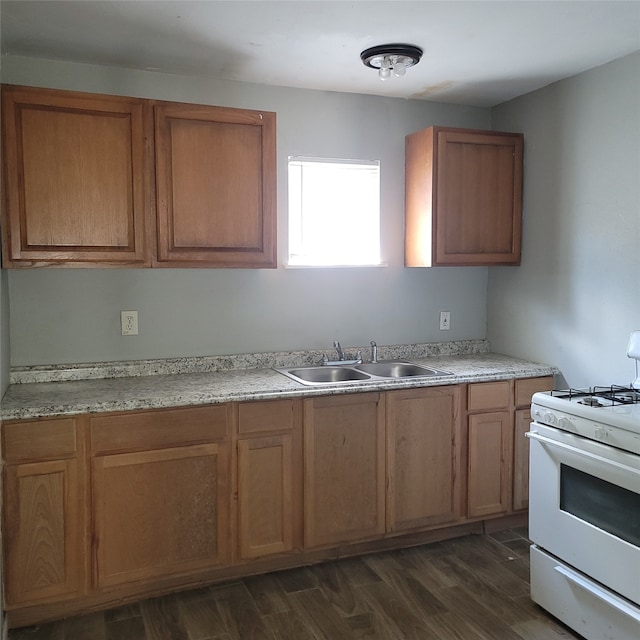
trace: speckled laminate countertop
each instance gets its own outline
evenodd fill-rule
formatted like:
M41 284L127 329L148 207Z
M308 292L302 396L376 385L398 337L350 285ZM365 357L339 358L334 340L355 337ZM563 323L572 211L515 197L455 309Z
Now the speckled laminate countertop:
M476 382L553 375L559 371L553 366L527 361L489 352L455 354L449 349L443 349L449 353L427 357L403 357L417 363L451 372L453 376L432 378L377 380L316 386L303 385L269 368L249 368L229 370L89 379L23 383L10 385L0 405L0 419L5 420L181 406L191 406L232 401L243 401L313 396Z

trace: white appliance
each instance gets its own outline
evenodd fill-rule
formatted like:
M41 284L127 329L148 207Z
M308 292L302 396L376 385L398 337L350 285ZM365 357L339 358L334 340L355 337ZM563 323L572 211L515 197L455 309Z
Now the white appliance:
M530 481L529 534L531 541L531 596L533 600L588 640L640 640L640 390L632 387L609 387L536 393L532 398L530 437Z

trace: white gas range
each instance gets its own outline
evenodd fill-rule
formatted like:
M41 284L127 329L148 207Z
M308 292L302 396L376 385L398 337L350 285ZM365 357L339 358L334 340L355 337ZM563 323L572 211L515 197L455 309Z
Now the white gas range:
M529 535L531 539L531 595L533 600L589 640L638 640L640 636L640 390L636 388L637 377L632 385L536 393L532 398L530 438L530 482ZM629 355L634 355L632 334Z

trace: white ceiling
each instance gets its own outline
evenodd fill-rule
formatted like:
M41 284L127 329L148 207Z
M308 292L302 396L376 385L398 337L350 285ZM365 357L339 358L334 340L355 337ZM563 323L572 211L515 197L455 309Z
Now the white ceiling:
M191 1L185 0L61 1L1 0L0 9L2 54L15 55L162 71L272 85L430 100L478 106L491 106L623 56L640 49L640 1L523 1L430 1L329 1L294 0L286 1ZM368 47L393 42L416 44L424 50L423 60L403 77L382 81L360 62L360 52Z

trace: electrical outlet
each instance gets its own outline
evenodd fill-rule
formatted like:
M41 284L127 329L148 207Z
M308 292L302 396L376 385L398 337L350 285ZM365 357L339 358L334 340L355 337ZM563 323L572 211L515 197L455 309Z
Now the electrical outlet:
M138 311L121 311L121 331L122 335L138 335Z
M450 328L450 312L448 311L441 311L440 314L440 330L449 330Z

